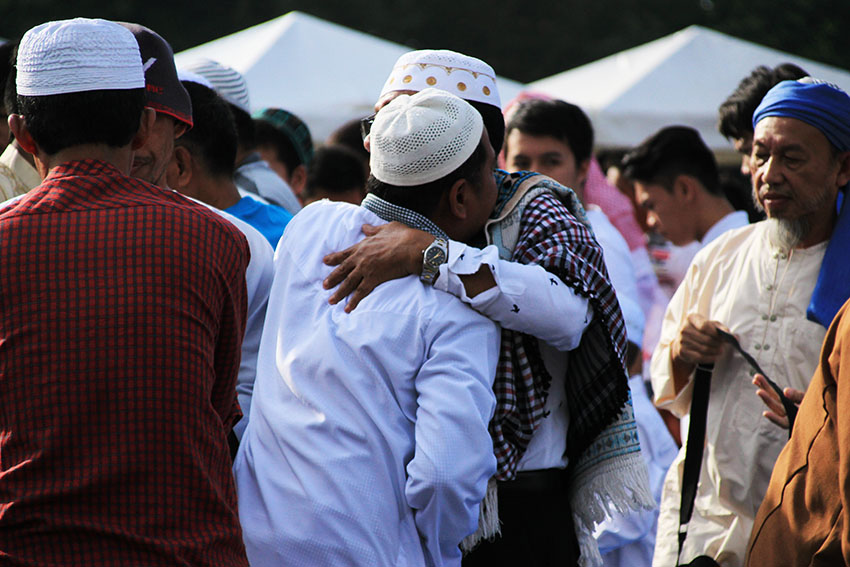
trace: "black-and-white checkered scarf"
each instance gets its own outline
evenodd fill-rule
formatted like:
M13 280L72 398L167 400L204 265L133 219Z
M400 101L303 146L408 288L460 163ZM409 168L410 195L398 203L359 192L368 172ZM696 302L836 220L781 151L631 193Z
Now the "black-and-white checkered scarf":
M497 221L488 226L488 238L499 244L500 253L514 262L540 265L560 279L580 296L588 299L595 315L583 334L579 346L570 353L565 385L569 416L567 444L570 505L584 565L598 565L601 560L591 531L614 508L620 512L654 507L633 414L625 362L626 335L623 317L603 259L602 249L593 236L581 204L573 192L542 175L526 172L510 174L497 172L500 195L493 219L513 219L514 229L508 230ZM538 340L527 334L503 329L500 358L494 383L497 405L490 429L498 464L496 478L503 481L515 478L518 465L535 431L546 416L544 409L552 379L542 361ZM483 509L479 530L485 538L493 522L487 519L488 512ZM505 239L505 234L517 229L518 233Z
M629 398L628 377L624 361L626 342L625 324L603 260L602 250L585 221L584 210L572 192L567 193L558 185L532 199L521 213L520 235L509 259L514 262L540 265L557 276L580 296L589 299L595 316L586 330L578 348L570 352L569 375L566 385L570 420L567 448L570 462L575 463L597 434L615 419ZM497 409L491 427L498 464L497 479L506 481L515 477L517 466L535 430L545 416L544 408L551 379L543 365L536 337L503 329L501 355L494 387L497 397ZM543 176L526 173L500 175L500 197L495 214L499 216L521 183L531 179L536 187L558 184Z

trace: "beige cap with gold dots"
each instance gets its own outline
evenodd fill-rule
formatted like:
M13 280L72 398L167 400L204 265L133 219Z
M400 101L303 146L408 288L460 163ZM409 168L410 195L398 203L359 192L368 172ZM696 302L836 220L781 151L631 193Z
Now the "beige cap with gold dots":
M389 77L385 83L379 98L390 92L397 91L420 91L426 88L435 88L447 91L469 101L483 102L501 108L495 73L492 67L479 59L448 50L418 50L403 54L395 64Z

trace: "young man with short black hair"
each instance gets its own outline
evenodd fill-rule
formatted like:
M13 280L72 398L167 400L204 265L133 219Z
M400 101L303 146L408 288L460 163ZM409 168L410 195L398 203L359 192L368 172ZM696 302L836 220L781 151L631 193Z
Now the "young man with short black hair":
M696 130L682 125L662 128L624 156L622 163L624 175L634 182L636 202L647 211L647 225L678 247L696 241L705 245L727 230L748 224L747 212L734 210L722 191L715 158Z
M534 171L550 177L559 184L571 188L584 205L584 188L591 162L594 134L590 120L579 106L559 100L528 99L519 103L509 117L506 127L505 152L506 168L510 171ZM620 304L628 303L637 306L641 305L636 274L629 248L624 238L599 207L585 205L586 213L596 239L603 249L605 263ZM630 337L636 342L642 342L642 337ZM631 309L629 305L622 310Z
M235 166L234 160L237 153L238 137L233 119L231 106L211 88L189 79L182 82L194 104L201 105L197 112L200 124L176 141L169 181L172 187L190 196L228 213L251 225L267 239L272 248L276 246L292 215L280 207L259 201L251 196L241 194L234 179Z
M519 103L515 110L511 113L506 128L505 158L508 171L537 171L572 189L584 201L583 189L587 176L593 146L594 134L589 118L578 106L559 100L530 99Z

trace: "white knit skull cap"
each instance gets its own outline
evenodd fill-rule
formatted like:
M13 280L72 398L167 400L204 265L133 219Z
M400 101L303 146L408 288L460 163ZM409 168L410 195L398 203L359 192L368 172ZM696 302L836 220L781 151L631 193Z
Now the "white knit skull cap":
M205 78L216 92L229 103L250 114L250 101L247 83L241 73L226 65L207 59L197 59L185 65L180 65L178 72L187 71Z
M403 54L397 61L381 92L381 97L390 92L407 90L418 91L431 87L450 92L465 100L486 103L501 109L500 99L496 83L496 76L492 67L479 59L448 50L418 50Z
M412 186L425 184L442 178L459 168L472 154L480 143L483 131L483 121L480 115L469 103L445 91L429 88L411 96L401 95L377 112L370 134L370 171L379 181L396 186Z
M145 78L138 44L130 31L117 23L99 19L76 18L69 20L47 22L29 30L23 37L18 48L16 86L18 94L24 96L45 96L99 90L145 89Z

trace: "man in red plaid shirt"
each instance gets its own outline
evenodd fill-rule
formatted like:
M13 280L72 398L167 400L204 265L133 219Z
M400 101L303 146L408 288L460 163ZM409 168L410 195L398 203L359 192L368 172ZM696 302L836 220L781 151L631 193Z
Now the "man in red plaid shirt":
M247 244L240 231L216 214L177 195L128 176L134 150L143 143L154 121L154 111L145 109L145 80L137 43L129 31L113 22L79 19L40 25L25 34L18 52L16 83L20 113L9 117L17 142L34 156L44 183L0 210L0 287L3 291L0 314L0 563L27 565L184 565L247 566L238 518L226 436L239 414L234 388L245 321Z

